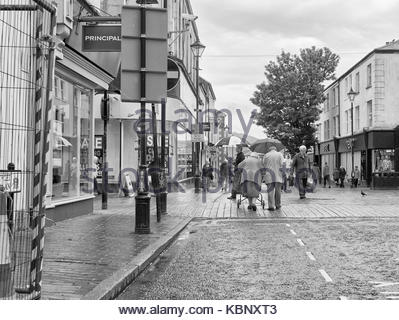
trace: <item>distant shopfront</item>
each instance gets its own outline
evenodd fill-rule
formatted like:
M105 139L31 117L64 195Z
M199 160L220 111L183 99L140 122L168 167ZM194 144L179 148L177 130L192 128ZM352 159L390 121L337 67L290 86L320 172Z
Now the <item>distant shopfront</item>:
M385 174L399 172L398 154L399 142L399 134L397 134L398 138L395 139L395 132L398 132L398 129L381 129L377 130L375 129L371 131L365 130L360 134L354 135L353 147L354 161L354 166L359 168L361 172L361 178L367 185L371 185L373 181L373 177L379 174ZM331 168L331 164L337 167L343 166L346 170L349 178L352 170L352 138L349 136L321 143L319 150L322 160L322 165L327 162Z

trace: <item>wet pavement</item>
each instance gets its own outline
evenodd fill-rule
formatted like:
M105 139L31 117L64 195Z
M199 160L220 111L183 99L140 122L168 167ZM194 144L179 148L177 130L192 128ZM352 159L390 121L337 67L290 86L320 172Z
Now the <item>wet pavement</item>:
M169 265L168 254L171 260L178 254L175 266L159 278L170 292L156 291L160 296L174 298L227 298L231 295L238 298L302 298L333 299L343 295L355 298L360 297L370 298L379 297L373 286L365 285L370 281L380 282L395 281L397 271L376 266L382 258L387 259L389 267L397 267L396 260L384 249L389 243L390 253L395 247L397 218L399 222L399 191L382 191L366 190L368 196L362 197L359 190L347 189L320 189L308 195L308 199L300 201L295 191L283 194L283 210L270 212L259 207L257 212L248 211L245 201L238 209L236 201L227 200L228 194L220 192L204 194L194 194L192 190L185 193L173 193L168 195L168 214L159 224L155 220L155 198L151 199L151 235L138 235L134 234L135 216L135 198L109 198L109 210L101 210L101 198L95 199L95 213L46 226L42 299L81 299L100 285L104 280L109 279L132 262L137 257L160 241L183 221L190 219L205 219L204 223L196 221L191 227L198 224L186 240L178 243L160 259L158 266ZM323 267L335 282L352 283L354 287L359 286L361 294L326 284L322 273L317 269ZM318 266L299 250L303 250L286 224L295 225L304 243L317 257ZM346 264L340 265L337 261L347 262L343 257L351 257L351 261L360 267L345 269ZM192 276L193 288L185 290L187 284L183 280ZM369 251L381 252L382 256L374 255L368 259L367 255ZM370 271L360 268L362 264L373 266ZM184 276L176 280L175 268ZM149 283L158 284L158 276L154 276ZM363 278L356 277L358 272L368 276ZM156 297L147 292L141 296ZM175 251L182 246L188 251ZM386 270L377 274L371 271ZM195 266L187 271L187 266ZM177 284L179 290L173 291ZM180 289L186 296L179 294ZM217 264L213 263L217 257ZM235 278L228 278L236 274Z
M241 220L208 220L194 221L168 250L119 297L119 299L157 299L161 300L178 299L330 299L399 299L399 220L393 219L374 220L356 219L351 220L345 219L310 221L275 221L260 219L243 219Z

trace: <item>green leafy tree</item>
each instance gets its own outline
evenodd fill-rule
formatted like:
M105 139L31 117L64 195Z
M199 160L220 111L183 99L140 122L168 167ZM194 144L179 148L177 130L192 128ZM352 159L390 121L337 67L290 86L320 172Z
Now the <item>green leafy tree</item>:
M327 48L313 48L301 49L299 55L287 53L283 51L276 61L269 62L265 67L266 82L259 84L250 101L260 108L256 116L257 124L264 127L266 135L280 140L292 154L296 152L299 146L304 143L308 146L313 145L315 141L315 128L314 123L319 119L320 111L318 106L325 101L324 92L324 82L335 79L335 71L339 61L339 56L333 53Z

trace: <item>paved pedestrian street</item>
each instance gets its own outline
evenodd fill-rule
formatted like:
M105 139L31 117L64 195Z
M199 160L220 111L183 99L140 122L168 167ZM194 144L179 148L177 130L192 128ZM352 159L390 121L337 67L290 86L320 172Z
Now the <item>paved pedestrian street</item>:
M157 224L155 213L155 197L151 201L151 235L138 235L134 233L135 217L135 198L109 198L109 210L101 210L101 198L96 199L94 213L52 225L49 221L46 229L42 299L82 299L115 298L139 273L143 274L119 297L123 299L342 299L397 299L399 295L399 253L397 244L399 235L399 191L379 191L365 190L368 196L361 196L360 190L346 189L321 189L309 194L307 200L299 200L295 191L283 194L283 205L282 210L271 212L258 206L258 211L248 211L245 200L238 209L236 200L227 200L228 194L220 192L195 195L191 189L184 193L172 193L168 195L168 214ZM169 249L159 256L170 245Z

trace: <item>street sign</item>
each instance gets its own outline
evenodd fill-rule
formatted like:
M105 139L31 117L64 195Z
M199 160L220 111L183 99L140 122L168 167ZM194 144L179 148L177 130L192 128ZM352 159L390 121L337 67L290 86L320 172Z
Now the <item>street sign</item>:
M122 6L122 19L121 80L122 102L137 102L160 103L162 99L167 97L167 56L168 52L167 37L168 21L167 10L162 8L131 6ZM141 11L145 9L146 29L146 34L141 33ZM141 65L142 42L145 42L145 69ZM145 75L145 95L142 97L141 86L143 83L141 75Z
M192 140L191 138L192 142L204 142L204 138L203 134L197 134L193 133L191 136Z
M210 122L203 122L202 124L202 128L204 132L208 131L208 133L211 129L211 127Z
M82 25L82 51L87 52L121 52L121 25Z
M178 66L176 62L169 58L168 57L167 74L167 90L170 91L174 89L177 85L179 83L180 77L180 71Z

